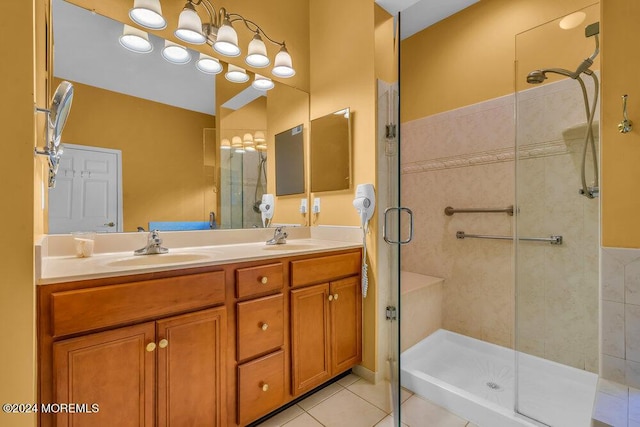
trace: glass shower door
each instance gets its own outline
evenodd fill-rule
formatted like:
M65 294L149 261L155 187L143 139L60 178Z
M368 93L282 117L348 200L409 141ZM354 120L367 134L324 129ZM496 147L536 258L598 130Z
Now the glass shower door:
M595 4L572 16L585 18L575 27L566 23L571 20L563 17L516 35L516 199L518 210L516 221L516 317L515 321L516 387L515 410L521 414L552 426L590 426L598 370L599 224L599 201L596 189L598 181L597 173L598 115L597 101L599 70L596 27L589 25L599 22L599 5ZM595 102L595 121L591 125L595 150L589 140L589 119ZM595 55L592 65L584 59Z

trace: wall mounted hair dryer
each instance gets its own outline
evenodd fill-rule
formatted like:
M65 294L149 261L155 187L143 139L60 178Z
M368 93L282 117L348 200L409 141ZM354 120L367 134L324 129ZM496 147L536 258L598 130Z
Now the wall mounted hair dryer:
M368 289L368 282L366 256L366 234L367 236L369 222L373 215L375 208L375 193L373 184L361 184L357 186L355 197L352 204L359 214L363 231L363 249L362 272L362 291L363 297L366 297Z
M265 228L269 226L274 212L274 203L275 203L273 194L263 194L259 208L261 215L263 226Z

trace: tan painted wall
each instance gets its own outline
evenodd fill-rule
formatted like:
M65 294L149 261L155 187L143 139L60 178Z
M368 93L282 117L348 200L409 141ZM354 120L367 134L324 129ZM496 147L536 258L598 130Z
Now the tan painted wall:
M512 93L514 88L515 35L563 15L596 3L592 0L568 0L560 2L556 0L483 0L403 41L401 64L401 115L404 122ZM554 44L546 44L545 50L554 49Z
M213 181L207 182L205 175L203 129L215 127L215 117L81 84L74 83L74 97L72 111L64 130L63 142L68 143L122 150L122 162L124 231L135 231L138 226L147 229L149 221L208 221L208 211L215 210L215 203L205 206L205 195L213 192ZM53 82L57 85L60 80L56 78Z
M2 147L5 158L3 166L3 208L0 217L5 225L0 253L0 268L2 275L0 282L0 329L3 338L0 347L0 399L2 403L30 403L36 401L35 375L35 326L34 251L33 247L34 235L42 230L41 212L34 202L37 193L33 190L41 185L34 180L34 175L41 173L42 159L34 159L33 151L36 139L34 103L43 102L45 63L35 63L37 57L44 58L44 31L35 32L34 20L43 31L46 10L43 2L28 1L24 2L1 2L0 15L10 18L2 26L0 41L0 51L3 56L13 58L0 64L0 73L2 77L4 102L0 106L0 125L3 131ZM35 414L7 414L0 411L0 425L21 427L35 425ZM36 74L39 81L36 98Z
M347 2L336 0L310 0L310 68L311 120L349 106L353 112L352 123L353 188L349 190L311 194L311 202L315 196L321 198L321 213L311 220L311 225L359 225L359 219L352 205L356 184L376 183L376 106L376 89L374 52L374 9L372 0L351 0ZM369 293L364 302L363 365L370 370L376 370L375 340L377 317L376 312L375 259L371 259L369 267ZM368 240L370 254L377 253L375 233L370 233ZM375 230L377 226L375 219L370 227Z
M287 50L291 54L296 75L287 79L273 79L309 91L309 34L308 30L309 14L309 5L308 1L288 0L273 0L268 2L249 0L236 0L225 5L230 13L238 13L256 22L268 36L277 41L286 41ZM128 12L133 4L132 0L70 0L70 2L100 14L131 25L135 25L128 16ZM158 36L184 45L184 43L175 37L173 32L177 26L178 16L184 6L185 0L162 0L162 11L168 26L163 30L152 32ZM272 77L270 69L254 69L247 66L242 55L236 58L230 58L219 55L206 45L199 46L189 45L191 49L198 50L232 64ZM237 32L241 49L245 52L253 34L246 30L240 21L232 24ZM268 56L273 60L280 47L264 39L267 46ZM203 22L208 22L208 17L202 8L197 8ZM213 2L217 7L220 2Z
M604 34L602 45L602 74L605 81L602 86L601 162L602 172L602 245L613 247L640 248L640 228L638 224L638 215L640 204L637 187L640 180L640 169L637 164L640 157L640 82L639 78L640 58L637 54L640 37L640 4L635 0L607 0L602 2L602 30ZM622 134L617 131L617 126L622 119L622 105L621 98L622 94L628 94L629 119L635 123L631 133Z

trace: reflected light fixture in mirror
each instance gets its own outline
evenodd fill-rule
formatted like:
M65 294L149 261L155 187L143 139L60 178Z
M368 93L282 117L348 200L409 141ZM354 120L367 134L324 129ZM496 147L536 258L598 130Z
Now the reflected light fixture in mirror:
M161 5L159 0L134 0L134 7L129 11L129 15L132 20L143 27L156 30L164 29L167 25L166 21L162 15Z
M231 143L231 147L233 148L236 153L243 153L245 152L242 139L238 136L234 136L232 139Z
M243 83L249 81L249 76L243 68L230 64L228 66L227 73L225 73L225 78L229 81L236 83Z
M230 150L231 148L231 142L226 138L225 138L221 140L221 143L220 148L224 150Z
M147 33L134 27L124 24L123 33L119 40L120 44L127 49L136 53L150 53L153 49L153 45L149 42L149 37Z
M196 68L200 71L206 74L219 74L223 68L218 59L209 56L203 53L200 53L199 59L196 64Z
M295 75L291 56L288 52L284 41L277 41L267 35L257 23L236 13L229 13L223 6L217 10L209 0L188 0L179 16L178 27L173 33L181 40L193 44L208 44L217 52L225 56L236 57L240 55L241 51L238 45L238 36L236 31L233 27L233 22L241 21L248 30L254 34L249 46L245 62L252 67L261 68L266 67L271 64L263 37L281 48L276 55L272 72L276 77L288 78ZM130 10L129 15L133 21L146 28L155 29L161 29L166 27L166 20L163 18L159 0L134 0L134 7ZM196 10L197 5L203 7L209 18L209 22L203 24Z
M174 64L186 64L190 62L191 56L187 49L184 47L167 40L165 40L165 46L162 51L163 58L170 62Z
M259 74L255 74L254 81L252 82L252 86L254 89L261 90L269 90L274 88L275 86L274 82L270 79L263 76Z
M256 151L255 144L254 145L253 135L250 133L245 133L243 137L243 146L245 151L250 151L248 152Z

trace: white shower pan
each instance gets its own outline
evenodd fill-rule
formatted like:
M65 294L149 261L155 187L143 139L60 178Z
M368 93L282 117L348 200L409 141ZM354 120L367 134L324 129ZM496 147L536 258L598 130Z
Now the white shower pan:
M440 329L401 354L401 382L402 386L425 398L482 427L546 426L559 427L590 427L598 377L592 373L529 355L445 330ZM518 413L514 410L516 399L516 357L517 369Z

